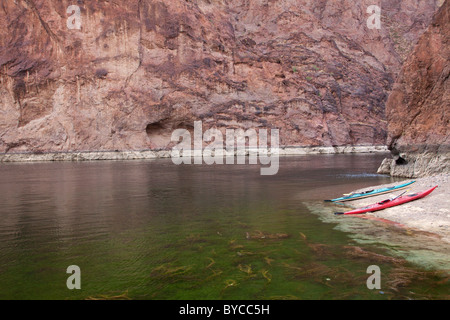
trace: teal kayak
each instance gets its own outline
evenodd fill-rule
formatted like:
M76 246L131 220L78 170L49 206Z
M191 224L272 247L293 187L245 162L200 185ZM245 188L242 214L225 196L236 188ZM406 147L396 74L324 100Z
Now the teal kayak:
M402 189L414 183L416 181L410 181L412 182L405 183L395 186L369 190L355 193L352 193L343 197L338 198L330 200L325 200L325 202L339 202L355 200L359 199L378 195Z

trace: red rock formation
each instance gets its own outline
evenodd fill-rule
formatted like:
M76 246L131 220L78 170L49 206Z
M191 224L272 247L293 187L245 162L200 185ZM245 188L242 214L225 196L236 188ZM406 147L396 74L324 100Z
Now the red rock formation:
M29 152L95 150L134 150L167 148L170 144L170 135L175 128L190 128L195 120L202 120L205 128L280 128L281 145L309 146L314 145L363 145L384 144L386 136L384 105L405 53L424 29L436 8L435 1L397 0L370 1L264 0L173 0L169 1L143 0L121 1L7 0L0 3L0 152ZM367 6L378 3L382 9L382 29L367 29ZM75 13L66 9L71 5L78 5L81 11L81 30L68 28L67 22Z
M386 167L382 171L396 175L417 176L445 171L450 171L450 67L450 1L447 0L435 15L430 26L420 39L416 47L405 63L386 105L388 124L388 145L392 152L396 161L387 160Z

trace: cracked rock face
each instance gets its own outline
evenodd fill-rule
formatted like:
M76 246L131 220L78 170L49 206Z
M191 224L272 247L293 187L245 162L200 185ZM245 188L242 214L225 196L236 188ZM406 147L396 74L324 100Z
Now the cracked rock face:
M174 144L170 140L173 130L181 128L192 130L194 121L202 120L204 130L215 127L222 131L226 129L275 128L280 129L280 146L383 145L386 140L385 104L404 58L429 23L440 1L396 0L377 1L381 8L381 29L368 29L366 22L369 16L367 9L374 1L227 0L115 1L7 0L0 3L0 152L24 152L168 149ZM79 8L79 16L75 9L67 10L72 4Z
M429 27L421 37L413 51L404 64L386 106L388 125L388 145L394 157L394 161L386 160L384 164L384 168L380 168L380 172L388 172L394 175L414 177L450 171L450 47L450 1L446 1L435 15Z

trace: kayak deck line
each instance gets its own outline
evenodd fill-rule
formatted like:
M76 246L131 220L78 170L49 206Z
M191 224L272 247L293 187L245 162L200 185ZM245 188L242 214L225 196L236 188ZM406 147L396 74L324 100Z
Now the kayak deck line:
M342 197L329 200L323 200L326 202L343 202L348 201L357 200L369 197L376 196L392 192L393 191L401 190L409 186L414 183L416 182L414 181L410 181L410 182L394 186L371 190L353 193L349 195Z
M368 212L372 212L377 211L396 206L406 203L423 198L431 193L435 189L439 186L434 187L429 189L425 191L411 194L403 196L399 196L393 199L388 199L378 202L377 203L360 208L345 212L335 212L335 215L363 214Z

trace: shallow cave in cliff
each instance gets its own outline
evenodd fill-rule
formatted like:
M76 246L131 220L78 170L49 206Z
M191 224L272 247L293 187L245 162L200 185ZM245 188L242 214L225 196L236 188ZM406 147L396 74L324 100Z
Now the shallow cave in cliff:
M403 158L399 156L395 161L397 165L406 165L408 162Z
M171 140L171 136L174 130L179 129L185 129L189 131L192 136L194 129L193 125L189 123L183 122L178 123L174 121L167 121L162 120L148 124L146 127L146 134L149 139L150 143L150 148L155 149L165 149L171 146L173 143Z
M171 134L173 130L178 129L186 129L189 131L193 131L194 127L192 124L183 122L179 123L163 123L162 121L158 121L158 122L151 123L146 126L146 132L149 137L157 135L161 135L169 133Z
M146 126L146 133L149 139L150 143L150 148L153 149L162 149L166 147L170 142L170 134L167 132L171 130L169 130L160 122L154 122L156 123L151 123Z
M157 123L151 123L146 126L146 132L148 136L152 136L153 135L162 133L164 130L164 126L159 122L155 122Z

